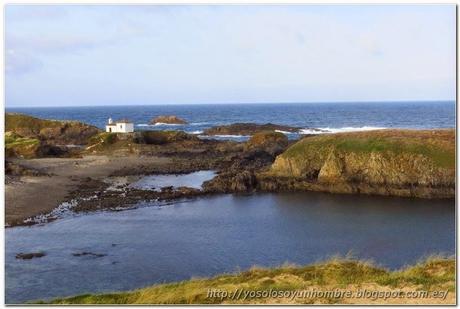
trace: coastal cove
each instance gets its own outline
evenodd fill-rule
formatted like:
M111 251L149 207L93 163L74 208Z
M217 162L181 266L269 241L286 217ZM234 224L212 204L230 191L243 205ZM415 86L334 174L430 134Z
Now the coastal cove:
M397 271L435 253L451 258L455 251L455 120L451 110L455 105L447 102L431 105L425 102L405 103L332 105L329 115L327 105L296 104L280 105L225 106L221 108L196 106L181 110L190 114L171 115L176 107L135 107L31 109L5 115L6 283L6 303L38 302L87 293L93 294L132 290L158 284L244 271L254 266L275 267L288 263L305 266L338 255L352 255L362 261L372 260L380 267ZM133 120L122 120L135 126L134 131L124 132L105 131L98 119L114 115L115 121L127 115ZM162 119L186 122L181 124L157 124L155 120Z
M455 254L455 201L450 199L443 200L347 195L307 192L293 193L238 195L221 195L198 198L165 206L152 206L118 212L102 212L68 217L43 225L6 229L6 302L14 303L80 294L128 290L158 283L170 282L248 269L254 265L270 267L278 266L286 262L302 265L318 261L337 254L345 255L350 252L360 259L371 259L380 265L394 270L417 261L423 257L434 253ZM36 252L45 251L45 256L28 260L15 259L15 255L21 252ZM93 253L78 257L83 252Z
M9 4L4 7L4 209L4 306L181 306L234 305L243 306L334 305L445 306L458 304L457 207L458 198L457 63L457 6L453 4L382 4L248 3L154 3L149 0L136 4Z

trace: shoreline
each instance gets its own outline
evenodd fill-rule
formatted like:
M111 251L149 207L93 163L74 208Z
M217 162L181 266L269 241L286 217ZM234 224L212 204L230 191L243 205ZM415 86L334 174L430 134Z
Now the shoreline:
M97 156L85 156L82 158L46 158L23 160L13 160L14 163L20 162L25 167L38 170L44 170L51 175L29 176L20 176L19 181L13 181L5 185L5 202L7 206L5 210L5 224L11 226L20 225L23 220L42 214L46 214L57 208L60 204L69 200L71 193L76 191L82 184L86 183L91 179L97 181L123 169L127 170L140 169L146 164L156 164L159 168L171 164L171 159L163 157L118 157L112 156L101 155ZM36 201L39 196L39 202Z
M77 199L78 203L74 210L81 212L100 210L117 210L135 205L139 202L156 200L165 201L211 194L315 191L336 194L357 194L435 199L440 198L446 199L455 198L454 188L450 186L452 170L440 166L434 174L430 168L430 160L415 153L397 154L387 157L385 153L351 152L332 152L332 156L315 149L311 166L308 160L311 152L305 150L317 141L329 143L331 139L340 141L358 137L373 138L398 134L398 138L408 136L416 139L432 138L441 144L449 141L452 130L424 131L409 131L380 130L380 131L309 136L293 143L287 142L282 133L268 133L256 134L249 142L243 142L188 140L185 134L185 139L162 145L137 144L138 149L131 153L133 144L126 144L126 135L118 147L117 143L105 146L91 154L86 151L80 157L68 158L51 157L28 159L11 158L6 161L11 165L16 165L17 175L8 175L5 188L6 211L5 226L11 226L35 224L24 220L49 214L62 203ZM212 179L204 182L201 189L182 187L176 189L166 186L157 191L130 188L126 185L122 190L106 191L109 184L103 180L111 176L133 176L159 174L184 174L200 170L215 170L218 174ZM344 177L352 177L364 169L373 169L373 173L363 177L374 177L378 182L348 180ZM434 158L440 159L439 164L451 164L450 153L446 152ZM295 175L306 169L312 169L311 175ZM397 172L404 165L408 170L407 175ZM392 173L387 173L384 167L393 164ZM421 172L425 173L423 183L412 183L422 177ZM299 162L298 151L307 158ZM386 179L395 179L394 183L386 183ZM347 171L349 166L357 171ZM418 162L415 166L410 160Z
M451 129L431 130L377 130L356 132L306 135L297 140L290 140L276 129L296 131L300 128L272 124L238 123L214 127L210 133L252 134L249 140L244 142L202 139L182 131L139 131L120 133L103 132L97 128L80 122L49 121L25 115L6 113L5 152L5 176L6 226L30 224L25 219L49 214L62 203L78 200L75 211L90 211L104 209L119 209L142 201L167 200L212 194L268 192L293 192L304 191L426 198L455 198L455 131ZM215 177L203 183L201 189L182 187L174 189L167 183L157 191L124 187L120 190L107 190L108 185L105 179L111 176L166 174L183 174L200 170L213 170L217 173Z
M378 304L456 304L455 272L456 262L454 257L433 256L398 270L391 270L377 266L371 262L338 257L303 266L287 265L271 268L254 267L242 272L221 274L210 278L200 278L154 285L134 290L95 294L89 294L26 302L30 304L71 304L75 305L82 304L158 304L237 304L241 305L272 304ZM284 292L279 296L272 291ZM376 293L382 293L379 298ZM340 291L343 293L331 293Z

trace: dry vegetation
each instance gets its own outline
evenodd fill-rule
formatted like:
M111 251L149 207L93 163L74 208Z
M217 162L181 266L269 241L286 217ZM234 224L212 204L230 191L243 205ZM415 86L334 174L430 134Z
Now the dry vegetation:
M142 289L126 292L96 295L84 295L68 298L52 300L52 304L215 304L219 303L236 304L290 304L327 303L331 304L344 303L405 304L455 304L455 260L451 258L431 257L413 266L397 271L390 271L376 266L372 263L345 258L336 258L323 262L301 267L289 265L285 265L279 268L269 269L255 267L247 271L235 274L227 274L208 279L194 279L177 283L157 285ZM309 297L305 298L253 297L249 296L244 299L242 295L251 291L297 291L313 290L330 291L337 289L353 291L355 293L360 290L391 292L397 291L421 293L427 291L432 294L427 297L410 298L406 297L385 299L379 298ZM226 291L230 293L242 290L240 297L208 297L209 289L216 291ZM435 291L448 292L444 298L432 297Z

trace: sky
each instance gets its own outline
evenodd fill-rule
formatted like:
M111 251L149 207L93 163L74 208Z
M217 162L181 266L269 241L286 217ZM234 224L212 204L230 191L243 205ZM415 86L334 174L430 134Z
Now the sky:
M455 100L456 76L456 34L455 5L156 5L137 6L119 5L7 5L5 11L5 85L7 107L36 106L117 105L212 103L339 102L371 101Z

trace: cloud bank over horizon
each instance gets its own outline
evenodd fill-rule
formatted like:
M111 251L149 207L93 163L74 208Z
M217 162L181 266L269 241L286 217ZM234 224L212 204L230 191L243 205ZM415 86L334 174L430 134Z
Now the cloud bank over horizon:
M88 6L66 5L7 5L5 13L5 78L7 107L30 106L42 106L216 103L266 102L379 101L404 100L455 100L456 82L456 18L455 5L184 5L94 5Z

